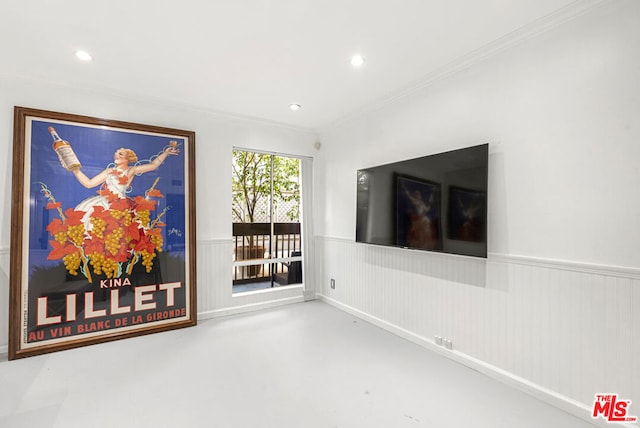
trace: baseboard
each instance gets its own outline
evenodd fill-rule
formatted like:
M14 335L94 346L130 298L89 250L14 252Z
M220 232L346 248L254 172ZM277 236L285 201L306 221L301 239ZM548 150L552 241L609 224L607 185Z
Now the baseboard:
M322 294L317 293L317 298L326 303L412 342L455 361L518 390L526 393L542 401L566 412L595 426L611 428L611 424L601 419L592 419L591 414L591 407L541 386L487 363L455 350L450 350L435 344L434 340L429 339L414 333ZM625 428L637 428L637 426L623 423L615 423L616 427Z
M306 300L304 295L268 301L236 306L220 309L207 311L198 313L198 320L203 320L245 313L282 306L290 304L303 302Z

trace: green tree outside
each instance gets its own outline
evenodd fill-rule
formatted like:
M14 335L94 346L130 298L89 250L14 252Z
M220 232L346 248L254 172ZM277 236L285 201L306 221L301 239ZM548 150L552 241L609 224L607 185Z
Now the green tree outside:
M300 216L300 159L240 150L233 150L233 159L232 189L233 201L232 206L234 222L255 223L264 210L268 210L271 194L272 178L273 180L273 198L272 202L275 206L282 205L290 206L285 215L292 222L299 222Z

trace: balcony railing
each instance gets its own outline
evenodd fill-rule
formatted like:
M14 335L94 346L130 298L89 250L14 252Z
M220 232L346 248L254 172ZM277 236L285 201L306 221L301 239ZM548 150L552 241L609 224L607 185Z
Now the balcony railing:
M273 223L273 240L271 236L271 223L233 223L234 254L233 252L234 261L265 260L272 258L283 258L301 255L301 244L300 223ZM281 286L294 262L290 263L277 262L242 266L234 266L233 277L233 285L263 282L278 282ZM302 263L298 262L297 269Z

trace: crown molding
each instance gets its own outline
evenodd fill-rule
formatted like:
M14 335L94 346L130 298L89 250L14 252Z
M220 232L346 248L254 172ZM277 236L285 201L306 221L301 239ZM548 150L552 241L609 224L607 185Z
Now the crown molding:
M0 82L15 82L25 85L35 85L53 88L63 91L69 91L91 97L108 97L129 104L136 104L146 107L156 107L167 110L195 113L221 120L243 122L271 128L278 128L286 130L309 134L311 139L317 139L317 130L311 127L299 126L239 113L224 111L213 108L187 103L162 97L121 91L113 88L93 84L80 86L56 81L36 78L7 73L0 70ZM57 110L52 107L41 107L50 110Z
M439 68L399 90L381 98L369 105L356 110L349 114L319 129L319 133L325 132L364 115L400 101L434 84L450 77L507 50L522 44L527 41L556 28L596 8L606 4L612 4L614 0L576 0L568 5L515 30Z

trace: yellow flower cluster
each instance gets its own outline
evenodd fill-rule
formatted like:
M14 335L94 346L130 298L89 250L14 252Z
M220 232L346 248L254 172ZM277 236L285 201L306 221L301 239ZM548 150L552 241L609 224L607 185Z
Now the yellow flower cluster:
M113 278L118 268L118 263L111 259L106 257L102 254L95 252L90 255L90 262L93 269L96 274L99 275L104 272L105 275L109 278Z
M71 239L76 246L82 246L84 239L84 235L85 229L84 224L77 224L79 225L69 226L67 233L69 238Z
M62 231L55 234L55 240L60 243L63 244L67 241L68 238L67 233L66 231Z
M111 216L117 220L121 219L122 217L124 225L124 226L128 226L131 224L132 220L132 215L130 211L128 210L110 210L110 212Z
M74 252L63 257L63 262L69 274L74 275L74 276L78 274L78 269L81 263L81 258L78 252Z
M151 272L153 265L153 260L156 256L155 251L154 253L150 253L145 249L144 248L141 252L142 258L142 263L145 267L147 273Z
M140 222L140 223L143 227L147 227L149 226L150 218L150 214L149 210L139 210L141 211L137 211L137 216Z
M92 217L91 216L90 221L92 225L92 231L94 235L100 239L103 239L106 226L106 222L102 219L98 217Z
M113 230L113 232L106 237L105 242L105 246L108 252L115 256L119 252L120 248L120 239L124 236L124 232L122 228L118 228Z
M162 252L163 248L163 237L160 235L152 235L150 238L151 242L155 245L155 247L158 252Z

